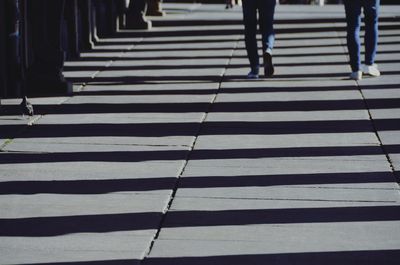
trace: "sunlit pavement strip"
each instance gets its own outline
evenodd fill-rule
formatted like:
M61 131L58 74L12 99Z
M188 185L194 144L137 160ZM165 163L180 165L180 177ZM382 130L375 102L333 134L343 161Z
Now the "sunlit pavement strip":
M76 94L70 98L32 98L37 116L30 118L11 115L0 117L0 264L136 264L165 265L230 264L397 264L400 257L400 197L395 175L400 166L400 34L399 7L383 7L378 62L384 76L376 79L366 78L358 83L346 79L350 71L345 44L343 6L279 6L277 10L277 39L274 54L277 75L273 79L245 80L248 69L242 31L240 7L226 12L223 5L165 4L166 18L154 18L152 31L123 31L84 56L85 62L66 62L65 75L76 83ZM14 100L2 100L8 107L19 103Z

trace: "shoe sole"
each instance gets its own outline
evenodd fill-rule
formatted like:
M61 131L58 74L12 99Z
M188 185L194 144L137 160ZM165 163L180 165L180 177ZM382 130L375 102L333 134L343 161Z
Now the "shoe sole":
M272 61L272 55L268 53L264 53L263 60L264 58L264 73L265 77L272 77L274 73L274 67Z
M372 74L367 72L363 72L364 75L372 77L379 77L382 75L378 74L380 75Z

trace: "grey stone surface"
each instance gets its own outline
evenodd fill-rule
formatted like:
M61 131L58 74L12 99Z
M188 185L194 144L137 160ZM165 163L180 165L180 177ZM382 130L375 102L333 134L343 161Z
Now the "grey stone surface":
M232 176L257 175L294 174L329 173L380 172L390 172L390 168L384 155L377 156L336 157L334 156L329 157L297 158L293 157L275 158L243 159L198 160L190 160L185 174L189 176L201 176L205 175L218 176Z
M267 122L282 121L280 122L289 121L321 121L326 120L324 121L353 120L365 120L369 118L367 111L363 110L352 110L348 111L344 110L336 110L334 111L311 111L307 112L297 111L285 112L281 111L267 112L239 112L235 113L223 112L211 112L207 117L207 121L246 121L250 122L254 121Z
M103 261L117 262L123 260L130 260L132 264L140 264L140 260L145 254L143 251L151 241L153 231L139 232L119 232L86 234L73 234L56 237L35 237L31 238L21 237L2 237L0 243L1 253L0 260L1 264L31 264L48 263L53 264L65 262L105 262Z
M150 257L181 257L184 252L186 257L202 257L266 254L274 254L320 252L397 249L399 239L397 234L392 234L391 231L396 230L399 222L356 222L340 224L339 232L337 224L296 224L240 226L232 227L215 227L166 229L165 234L158 240ZM372 237L377 240L368 240Z
M134 105L136 103L194 103L203 102L208 103L213 99L213 95L160 95L161 96L153 95L148 96L146 95L133 95L131 96L127 95L115 96L111 97L107 96L94 96L87 97L75 97L69 100L67 104L85 104L89 103L98 104L104 104L105 108L109 104L130 104Z
M348 79L349 71L343 6L277 6L276 22L275 76L269 79L247 80L248 64L244 42L241 7L226 11L223 5L181 4L163 3L167 17L153 18L154 28L149 31L120 30L114 38L101 39L93 51L82 54L82 60L66 62L65 75L74 81L74 97L32 99L38 110L38 116L29 119L14 115L0 116L0 135L7 135L0 142L0 264L55 264L59 263L188 265L195 264L310 264L313 260L321 264L331 259L340 264L397 264L400 246L399 218L400 188L392 171L400 168L398 120L400 116L398 65L399 22L388 18L381 23L380 46L377 62L383 74L381 78L369 78L356 82ZM399 14L400 8L383 6L380 16L390 18ZM2 100L2 104L17 105L19 100Z
M106 180L113 179L117 180L164 178L175 178L183 166L182 162L178 161L170 161L166 162L129 163L107 162L109 163L90 162L73 162L63 163L59 162L47 163L37 163L5 164L0 165L2 177L2 181L53 181L58 180L62 181L67 180Z
M169 199L170 193L169 191L138 192L133 193L125 192L116 192L112 194L98 194L90 195L86 194L82 195L78 194L40 194L28 196L18 195L3 196L0 208L3 213L3 218L22 218L67 216L100 215L105 215L131 213L163 212L165 206Z
M214 200L225 200L230 201L233 209L249 209L245 207L246 203L241 205L240 199L245 200L260 200L258 209L273 209L300 208L301 204L306 207L323 207L323 202L325 202L331 207L337 203L343 206L347 203L367 203L370 205L379 205L398 204L398 190L394 184L385 185L373 183L369 185L364 184L356 185L357 184L349 185L320 184L310 185L284 185L273 187L239 187L191 189L180 189L177 195L176 201L178 206L171 209L182 210L178 203L180 199L193 199L198 198L199 202L192 201L192 209L188 203L184 210L198 210L197 204L202 208L208 204L208 210L225 210L212 205ZM321 182L323 182L323 176L321 176ZM355 192L359 187L360 191ZM254 210L254 207L249 208ZM230 207L225 209L231 209Z
M73 139L68 142L58 142L57 140L49 141L42 141L39 139L32 138L28 140L15 139L14 141L3 148L4 151L12 152L43 153L51 153L55 154L60 153L68 153L72 154L74 153L109 152L126 152L128 161L129 159L129 153L133 154L140 154L142 152L164 152L168 154L168 151L174 152L175 151L179 151L188 152L189 146L157 146L120 143L121 144L111 143L106 140L102 141L100 138L98 142L89 140L87 141L75 142ZM90 157L82 158L82 161L87 161L88 158L90 162ZM167 155L164 159L168 159ZM160 158L159 160L164 160Z
M267 197L258 196L253 194L254 198L249 195L245 196L243 192L240 194L231 194L227 197L227 193L232 192L232 188L224 190L220 189L215 190L215 193L222 192L221 194L213 197L209 194L206 198L201 194L193 195L189 193L193 190L181 190L176 199L173 210L180 211L213 211L236 210L283 209L312 208L337 207L351 207L374 206L387 206L397 204L399 202L393 199L398 189L391 188L375 187L371 185L370 191L365 193L364 199L356 198L350 198L347 194L352 193L358 188L351 189L345 188L336 187L336 197L334 192L329 192L329 189L322 189L317 187L311 188L301 187L268 189L261 191L266 193L272 190L276 194L280 194L285 192L290 193L294 191L315 193L319 189L321 193L319 199L318 196L304 196L300 198L295 196L280 198L271 196ZM377 200L373 198L367 198L368 194L374 193L373 189L380 189L382 194L390 192L391 194L387 200ZM327 191L331 199L327 199L321 194ZM334 190L335 186L330 189ZM324 199L320 199L322 196Z
M237 149L266 148L288 148L311 147L325 147L332 146L330 147L353 146L379 146L379 142L373 133L347 133L341 134L335 133L337 134L308 134L286 135L235 135L213 136L202 136L197 139L196 144L196 150L208 149L208 150L212 149L216 150L231 149L233 145Z

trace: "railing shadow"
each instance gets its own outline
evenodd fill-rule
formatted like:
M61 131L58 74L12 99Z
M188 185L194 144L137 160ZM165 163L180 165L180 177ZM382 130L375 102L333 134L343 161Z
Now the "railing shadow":
M395 180L392 172L358 172L356 173L330 173L308 174L257 175L233 176L212 176L184 177L179 180L179 189L229 188L242 187L264 187L285 186L308 185L346 184L377 183L393 183ZM159 178L119 179L76 180L31 181L14 181L0 182L0 195L23 194L105 194L116 192L131 192L144 191L171 190L178 180L177 177L162 177Z

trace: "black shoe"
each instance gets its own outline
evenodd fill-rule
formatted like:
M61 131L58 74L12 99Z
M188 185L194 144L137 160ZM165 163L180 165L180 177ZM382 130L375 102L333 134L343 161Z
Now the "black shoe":
M272 61L272 55L270 53L266 52L265 51L263 55L264 69L264 73L265 77L272 77L274 73L274 67Z

